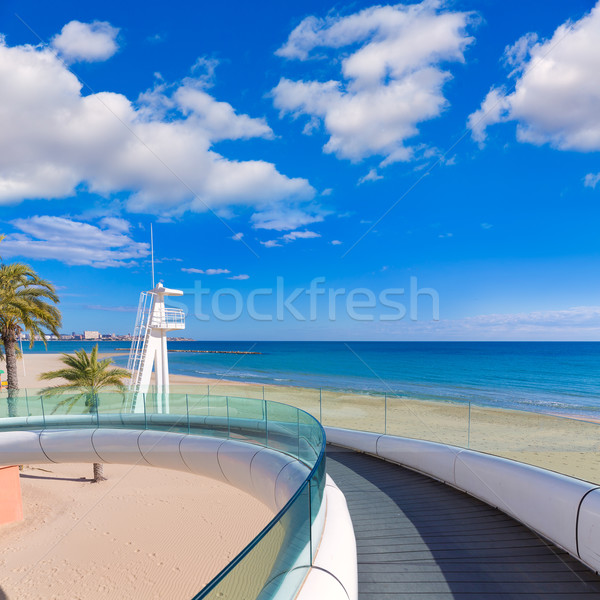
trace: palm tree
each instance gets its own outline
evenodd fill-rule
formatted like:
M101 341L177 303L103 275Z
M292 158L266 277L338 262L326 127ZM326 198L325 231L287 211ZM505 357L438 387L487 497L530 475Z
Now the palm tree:
M56 335L61 324L61 314L57 307L52 304L60 302L54 287L49 281L43 279L28 265L22 263L0 264L0 337L4 350L6 363L8 396L8 416L16 416L16 406L19 387L17 371L17 338L24 331L29 333L31 348L37 335L46 344L46 330Z
M80 400L84 400L84 413L95 414L98 410L98 393L109 388L115 388L124 396L126 388L121 379L131 376L128 370L120 368L109 368L114 362L109 358L98 361L98 345L96 344L89 355L84 349L75 352L75 355L63 354L61 360L67 367L43 373L38 377L42 380L48 380L59 378L65 379L67 383L46 388L41 392L43 396L50 397L66 393L74 392L59 401L53 411L54 414L58 408L65 407L68 414ZM94 462L93 469L93 482L98 482L106 479L103 473L103 464Z

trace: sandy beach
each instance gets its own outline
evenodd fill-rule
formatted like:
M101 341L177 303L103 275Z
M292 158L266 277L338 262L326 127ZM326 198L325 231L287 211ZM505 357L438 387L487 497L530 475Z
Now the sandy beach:
M600 425L589 421L546 414L482 407L465 403L437 402L405 398L388 398L386 415L383 396L353 394L307 388L223 381L175 374L171 376L171 393L190 394L192 406L194 396L213 395L258 398L294 405L321 419L324 425L351 428L446 443L491 453L549 469L600 484ZM40 388L38 377L42 371L56 368L59 364L59 354L26 354L26 375L22 380L21 387ZM24 372L20 360L19 376Z
M90 599L111 598L188 600L225 566L272 518L272 513L254 498L234 488L207 478L185 473L141 466L105 465L106 483L90 484L92 465L80 464L27 465L21 475L25 520L20 523L0 527L0 598L11 600Z
M272 518L267 509L243 493L205 478L144 467L106 466L110 481L96 486L78 478L90 475L89 465L29 466L22 476L26 521L0 530L3 543L0 553L1 590L11 599L115 597L128 598L188 598L224 566ZM188 394L191 407L196 398L219 395L273 400L297 406L322 419L324 424L444 442L505 456L600 484L600 443L598 424L556 416L405 398L388 398L386 415L382 396L340 393L288 386L266 386L177 375L171 375L171 393ZM21 388L40 389L39 374L60 365L57 354L27 354L19 369Z

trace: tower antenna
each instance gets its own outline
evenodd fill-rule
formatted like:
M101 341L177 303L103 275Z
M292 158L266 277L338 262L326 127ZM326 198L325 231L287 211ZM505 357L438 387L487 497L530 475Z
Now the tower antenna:
M151 254L152 276L152 289L154 289L155 285L155 280L154 259L154 255L153 234L153 226L151 222L150 226L151 240Z

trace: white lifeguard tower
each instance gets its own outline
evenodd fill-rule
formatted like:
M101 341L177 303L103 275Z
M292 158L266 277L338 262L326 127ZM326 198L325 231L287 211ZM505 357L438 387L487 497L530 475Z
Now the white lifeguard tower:
M183 291L165 288L161 281L151 291L141 293L139 302L135 328L127 367L131 372L129 387L131 394L132 412L141 413L145 411L145 396L149 392L153 369L155 374L156 405L152 408L160 413L169 413L169 376L166 332L185 329L185 318L183 310L165 307L165 296L183 296Z

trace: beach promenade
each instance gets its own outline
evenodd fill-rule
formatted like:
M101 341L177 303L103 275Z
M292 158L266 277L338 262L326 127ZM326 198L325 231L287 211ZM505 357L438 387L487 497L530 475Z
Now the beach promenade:
M528 600L534 598L558 600L600 600L600 578L576 560L505 514L466 494L425 476L377 458L335 446L327 445L328 471L346 496L357 540L359 600Z

